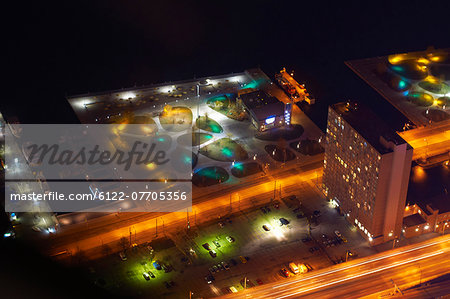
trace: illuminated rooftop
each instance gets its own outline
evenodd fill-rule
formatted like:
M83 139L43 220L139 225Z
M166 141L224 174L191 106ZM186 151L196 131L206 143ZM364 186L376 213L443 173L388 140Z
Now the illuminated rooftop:
M432 123L447 121L450 122L450 49L430 49L425 51L400 54L350 61L346 62L349 67L408 118L412 122L417 126L426 126Z
M244 104L254 115L256 119L260 121L265 119L270 116L275 115L283 115L285 107L284 103L279 101L277 98L270 96L264 91L259 90L240 95L240 99L242 100Z
M68 101L75 113L82 123L108 123L126 111L161 110L167 103L185 101L190 99L194 100L199 93L202 97L220 90L226 90L232 88L257 88L259 84L263 84L266 77L264 73L259 69L253 69L241 73L237 73L166 83L148 85L117 90L106 91L73 96L68 97Z

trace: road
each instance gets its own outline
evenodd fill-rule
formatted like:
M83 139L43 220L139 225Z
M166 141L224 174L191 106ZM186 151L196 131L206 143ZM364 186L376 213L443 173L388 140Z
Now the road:
M118 240L122 237L131 238L132 242L140 244L154 239L157 233L162 234L164 230L179 229L187 224L187 212L180 213L125 213L108 215L88 222L71 225L52 235L47 239L42 240L41 245L50 256L62 252L69 252L73 254L77 252L90 250L88 257L94 259L101 256L101 246L106 243L114 250L118 250ZM230 185L199 196L194 196L193 212L189 214L191 225L205 221L216 219L222 214L222 216L248 209L259 203L268 202L273 195L274 181L285 189L292 187L303 181L315 181L320 179L322 175L322 161L320 157L301 167L303 171L293 168L284 169L274 174L258 177L252 180L243 182L237 185Z
M274 298L278 299L293 298L334 298L338 297L353 298L359 298L365 296L389 296L394 290L394 283L402 290L424 282L450 272L450 236L442 236L424 242L399 248L334 266L306 274L289 278L282 282L277 282L252 288L236 294L223 296L223 298Z
M413 157L414 160L419 158L436 156L436 155L448 153L450 148L450 122L445 122L435 123L426 127L422 127L397 133L414 148L414 152Z

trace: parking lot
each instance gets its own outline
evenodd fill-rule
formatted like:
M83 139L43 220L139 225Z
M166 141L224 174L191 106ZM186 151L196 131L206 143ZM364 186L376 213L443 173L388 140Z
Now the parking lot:
M287 279L281 270L285 268L291 277L295 274L289 269L289 262L307 265L312 271L329 266L345 258L348 250L363 257L374 252L338 212L325 201L312 182L299 184L295 190L283 190L282 195L274 200L267 198L266 204L228 216L223 216L200 226L192 226L188 231L185 227L165 232L166 241L151 240L153 253L146 244L126 250L126 261L122 261L118 254L112 254L100 260L91 262L89 266L91 277L98 284L112 291L125 294L146 295L162 298L177 298L193 292L193 297L212 297L232 291L239 291L254 285ZM166 272L163 267L159 270L155 268L154 261L167 267ZM145 277L149 270L156 278ZM337 238L336 229L342 237ZM355 256L348 255L349 260ZM310 234L308 222L311 224Z

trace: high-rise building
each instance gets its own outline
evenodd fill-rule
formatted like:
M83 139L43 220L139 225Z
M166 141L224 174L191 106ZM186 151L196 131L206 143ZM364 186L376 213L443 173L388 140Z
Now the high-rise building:
M382 243L400 236L410 173L413 150L411 146L391 129L371 111L366 107L353 102L344 102L329 106L324 163L323 189L328 199L336 204L349 221L357 226L361 234L374 245Z

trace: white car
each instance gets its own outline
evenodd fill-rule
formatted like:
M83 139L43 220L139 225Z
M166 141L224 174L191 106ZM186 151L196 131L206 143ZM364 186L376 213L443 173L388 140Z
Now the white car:
M226 237L226 238L228 242L233 243L235 241L233 237L229 236Z
M43 230L41 228L37 226L34 226L33 225L32 230L36 232L40 232Z

